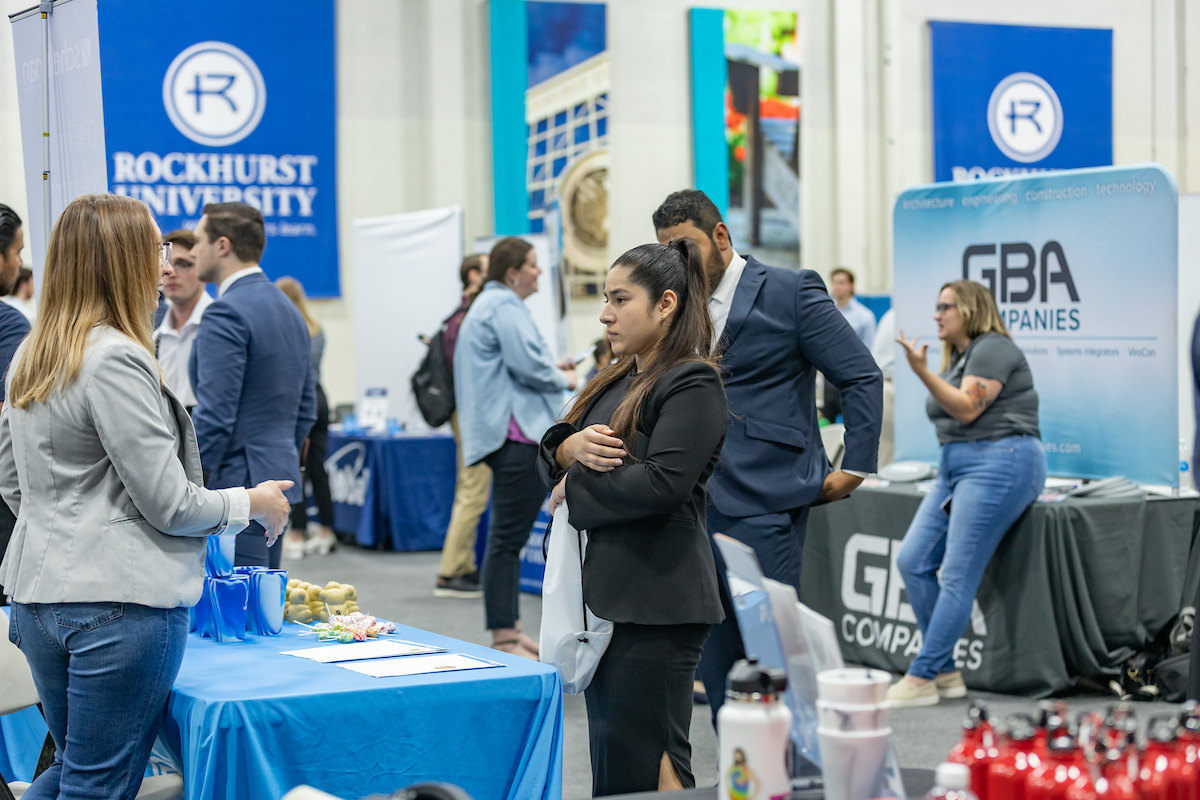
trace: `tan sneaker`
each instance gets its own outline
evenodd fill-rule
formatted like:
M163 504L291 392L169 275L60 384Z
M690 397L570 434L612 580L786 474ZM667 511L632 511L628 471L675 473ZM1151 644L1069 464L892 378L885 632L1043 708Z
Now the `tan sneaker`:
M934 680L938 694L942 698L951 699L964 698L967 694L967 689L961 671L956 671L953 672L943 673L936 676Z
M915 687L903 679L890 686L887 692L887 698L892 704L893 708L919 707L936 705L939 701L939 695L938 688L935 682L931 681Z

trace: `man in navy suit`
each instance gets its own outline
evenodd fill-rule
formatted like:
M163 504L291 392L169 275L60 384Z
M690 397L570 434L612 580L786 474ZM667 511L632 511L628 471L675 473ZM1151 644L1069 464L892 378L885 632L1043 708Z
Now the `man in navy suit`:
M316 419L316 398L308 329L296 307L265 275L258 264L265 245L264 218L259 211L244 203L207 204L195 232L197 242L191 253L200 280L218 285L218 298L204 311L189 360L189 377L197 400L193 418L207 488L251 487L267 479L293 480L293 487L285 493L293 505L304 498L300 472L301 450ZM282 540L268 551L262 529L254 523L236 538L235 565L279 566Z
M836 307L817 272L770 267L736 253L718 209L702 191L688 190L671 194L652 216L659 243L683 236L697 242L708 266L714 323L731 414L721 459L708 485L708 532L728 535L754 548L765 576L799 588L808 509L813 503L844 499L876 467L882 416L882 375L872 356ZM745 656L726 582L724 561L715 549L726 620L711 631L696 675L704 683L714 718L724 698L726 675L736 660ZM821 441L815 399L815 381L818 370L843 393L846 450L842 470L832 470Z

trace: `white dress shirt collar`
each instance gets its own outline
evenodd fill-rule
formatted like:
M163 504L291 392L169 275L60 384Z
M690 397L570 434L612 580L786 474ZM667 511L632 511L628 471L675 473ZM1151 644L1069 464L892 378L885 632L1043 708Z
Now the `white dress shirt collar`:
M729 307L746 264L746 259L733 250L733 256L718 285L711 297L711 301Z
M174 326L171 310L166 313L161 324L154 334L156 338L161 337L164 333L178 335L191 326L198 326L204 311L214 301L207 291L202 291L190 315L181 328L177 330Z
M712 347L715 353L726 325L731 308L733 298L746 264L746 260L734 251L731 261L726 269L718 286L709 299L709 309L712 316L714 329Z
M245 276L257 273L261 273L264 271L257 265L245 268L234 273L221 282L218 288L218 297L222 296L234 282Z

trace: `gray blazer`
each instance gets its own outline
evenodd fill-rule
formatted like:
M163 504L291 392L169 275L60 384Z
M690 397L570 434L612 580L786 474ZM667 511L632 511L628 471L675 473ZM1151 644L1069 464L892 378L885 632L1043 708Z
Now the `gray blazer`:
M23 409L6 404L0 414L0 494L18 519L0 571L0 582L16 603L126 602L161 608L190 607L197 602L202 590L205 537L246 527L250 501L244 489L209 490L202 487L202 473L194 430L184 407L166 387L160 387L159 370L150 352L103 323L93 330L78 379L46 400ZM6 379L6 389L28 342L17 351Z

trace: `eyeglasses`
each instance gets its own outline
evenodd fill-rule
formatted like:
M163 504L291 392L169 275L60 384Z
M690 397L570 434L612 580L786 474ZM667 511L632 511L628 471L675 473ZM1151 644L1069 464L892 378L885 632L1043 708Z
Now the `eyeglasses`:
M161 244L160 249L160 256L161 262L165 265L170 265L172 257L172 242L166 242Z
M944 314L947 310L956 308L957 307L956 303L940 303L935 306L935 314Z

